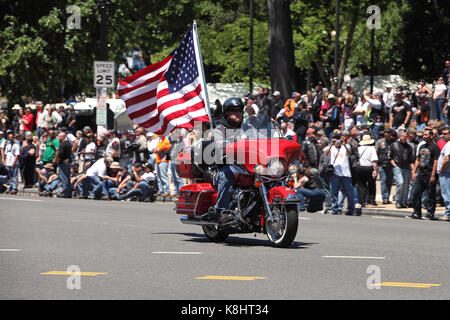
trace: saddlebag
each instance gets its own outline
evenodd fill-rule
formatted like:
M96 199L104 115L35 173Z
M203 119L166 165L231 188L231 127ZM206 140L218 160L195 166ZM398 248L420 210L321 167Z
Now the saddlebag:
M184 186L180 189L178 198L175 209L177 214L181 214L191 216L199 216L205 214L211 206L215 204L215 199L217 198L217 194L213 187L210 183L198 183Z

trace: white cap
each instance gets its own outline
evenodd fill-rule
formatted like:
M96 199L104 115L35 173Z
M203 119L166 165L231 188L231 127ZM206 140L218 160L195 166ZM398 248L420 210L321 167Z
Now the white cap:
M273 96L277 96L281 95L279 91L275 91L273 94Z

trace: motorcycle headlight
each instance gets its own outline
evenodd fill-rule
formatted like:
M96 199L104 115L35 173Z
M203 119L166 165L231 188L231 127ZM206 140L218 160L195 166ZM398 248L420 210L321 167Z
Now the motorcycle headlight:
M271 159L267 167L268 169L268 174L274 177L280 177L284 174L285 170L285 166L283 162L278 159Z
M295 164L290 164L288 168L288 172L291 174L295 174L298 170L298 166Z
M264 173L264 169L265 169L263 165L262 164L258 164L256 165L255 165L254 169L254 173L257 175L262 175Z

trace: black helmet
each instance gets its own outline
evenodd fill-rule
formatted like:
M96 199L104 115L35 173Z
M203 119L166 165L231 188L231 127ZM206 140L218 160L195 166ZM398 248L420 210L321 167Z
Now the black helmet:
M239 98L233 97L226 100L223 105L222 108L223 113L224 113L231 109L239 108L243 110L244 109L244 105L241 99Z

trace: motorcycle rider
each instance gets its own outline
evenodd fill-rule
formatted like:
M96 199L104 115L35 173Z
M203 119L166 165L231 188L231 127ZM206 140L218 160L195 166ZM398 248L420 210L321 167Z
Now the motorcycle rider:
M218 183L218 191L217 200L214 212L211 217L216 218L223 223L233 220L234 216L229 212L225 212L225 210L230 210L232 191L235 184L235 174L244 173L243 169L231 162L229 158L224 157L226 145L238 141L241 136L241 126L243 122L243 115L244 105L241 99L233 97L226 100L222 106L223 116L214 130L214 142L216 145L216 161L220 168L217 174L216 179Z

